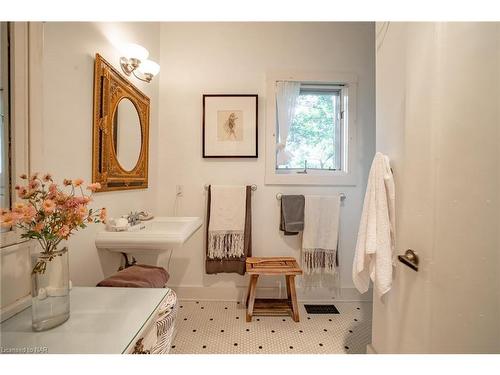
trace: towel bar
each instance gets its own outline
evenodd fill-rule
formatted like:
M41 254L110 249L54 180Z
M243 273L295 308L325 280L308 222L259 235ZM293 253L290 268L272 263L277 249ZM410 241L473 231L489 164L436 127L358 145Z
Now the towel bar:
M340 193L338 194L341 200L345 200L347 197L345 193ZM281 193L277 193L276 195L276 199L280 201L283 194Z
M256 184L252 184L251 186L251 190L254 191L258 190L257 189L257 185ZM208 189L210 185L209 184L205 184L204 187L205 190L209 190Z

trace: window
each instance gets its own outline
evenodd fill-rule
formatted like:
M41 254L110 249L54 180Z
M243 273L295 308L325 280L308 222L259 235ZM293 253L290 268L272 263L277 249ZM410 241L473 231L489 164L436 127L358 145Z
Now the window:
M354 75L346 73L275 73L268 75L267 90L266 155L266 171L265 180L266 184L289 185L300 185L355 186L357 181L354 159L356 148L356 100L357 80Z
M299 94L297 98L287 140L286 149L290 155L290 159L284 164L277 163L276 167L279 172L310 173L314 171L340 171L342 167L341 159L342 155L341 129L342 121L342 86L336 85L310 85L301 83ZM277 128L278 136L279 140L279 128Z

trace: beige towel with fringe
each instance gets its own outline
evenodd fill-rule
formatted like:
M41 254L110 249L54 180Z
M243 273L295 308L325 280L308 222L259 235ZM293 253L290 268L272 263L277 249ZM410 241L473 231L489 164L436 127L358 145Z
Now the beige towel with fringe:
M337 266L336 261L338 245L339 219L340 205L340 195L332 196L305 196L304 219L304 227L302 243L302 266L305 274L323 273L335 274Z
M244 255L245 226L246 208L246 186L220 186L211 186L210 216L208 230L207 255L209 259L217 259L238 258Z

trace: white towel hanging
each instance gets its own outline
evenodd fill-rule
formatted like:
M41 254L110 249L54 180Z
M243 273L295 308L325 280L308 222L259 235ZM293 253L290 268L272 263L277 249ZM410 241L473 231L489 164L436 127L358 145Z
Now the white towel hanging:
M395 244L395 190L394 181L388 157L378 152L375 156L370 170L358 235L353 265L352 276L354 284L360 293L368 291L370 279L372 280L376 293L380 297L389 291L392 285L392 277L393 255Z
M219 259L241 257L244 252L244 237L246 201L246 186L223 186L217 185L211 187L211 196L210 219L208 226L208 259Z
M309 274L321 272L335 274L337 270L336 265L336 260L338 245L339 212L340 210L340 196L311 196L305 195L304 220L304 227L302 243L302 264L305 274Z

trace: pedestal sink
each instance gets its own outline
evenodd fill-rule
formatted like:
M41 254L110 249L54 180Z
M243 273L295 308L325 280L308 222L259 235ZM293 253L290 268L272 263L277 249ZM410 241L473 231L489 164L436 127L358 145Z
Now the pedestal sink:
M141 222L134 230L118 232L104 230L97 233L95 244L98 249L103 249L114 252L124 253L138 255L159 255L170 250L180 247L184 243L202 226L202 219L199 217L158 217L148 221Z

